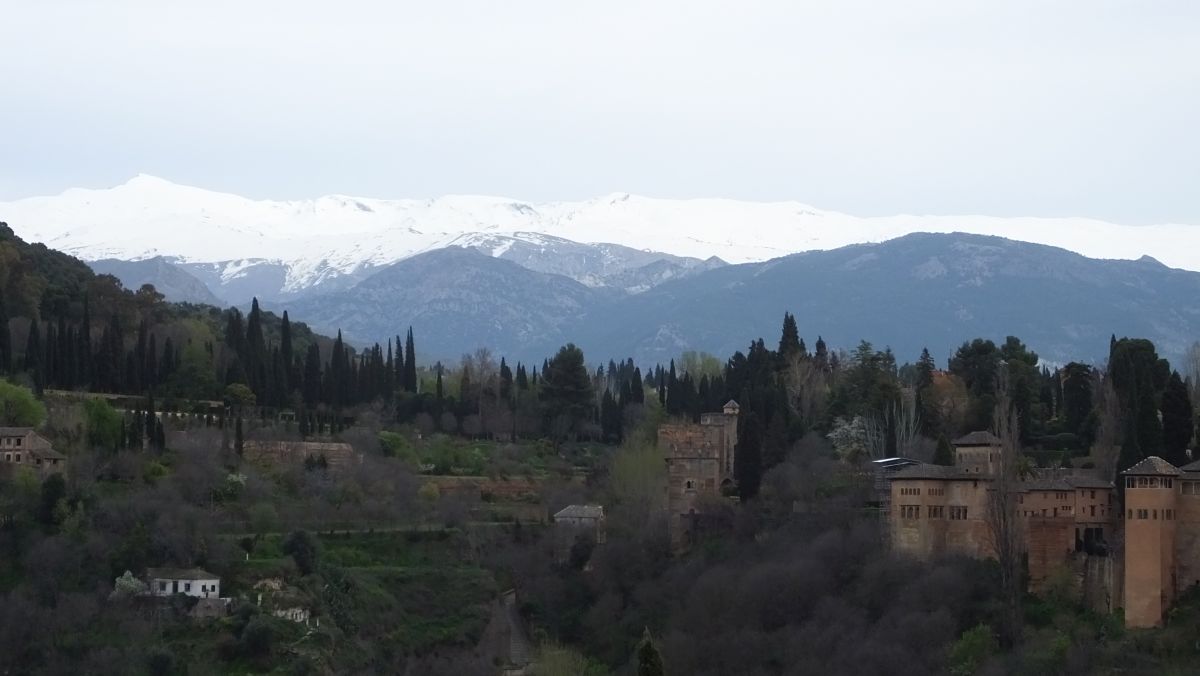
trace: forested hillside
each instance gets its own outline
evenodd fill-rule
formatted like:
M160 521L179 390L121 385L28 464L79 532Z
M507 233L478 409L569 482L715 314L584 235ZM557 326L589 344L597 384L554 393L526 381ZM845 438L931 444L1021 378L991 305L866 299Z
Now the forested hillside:
M360 351L252 304L249 312L166 302L151 286L130 291L69 257L0 232L4 308L0 426L33 426L63 455L65 472L0 467L0 666L21 673L356 673L487 674L523 666L532 674L637 674L642 664L668 674L794 674L1187 673L1200 616L1193 593L1181 595L1163 630L1126 630L1119 616L1091 610L1066 578L1022 595L1018 631L1010 632L996 564L948 556L917 562L890 548L870 461L895 456L952 465L949 439L992 427L1001 401L1010 403L1024 471L1090 470L1105 480L1152 454L1182 466L1197 438L1200 343L1169 362L1151 339L1105 335L1106 358L1050 366L1021 336L961 340L945 361L922 349L904 353L863 340L841 349L790 312L726 357L688 350L658 362L606 357L568 342L573 326L554 325L564 343L539 361L516 361L485 346L443 363L424 359L412 329ZM662 422L693 423L732 400L738 403L735 487L702 504L704 524L683 551L671 548L664 500L667 478L656 434ZM206 619L187 595L148 597L142 577L159 568L202 569L220 578L228 612ZM605 536L563 536L551 517L567 505L603 506ZM445 255L428 275L459 269L481 255L462 250ZM417 279L384 277L374 289L377 304ZM568 290L543 302L570 302ZM471 290L446 295L470 303Z

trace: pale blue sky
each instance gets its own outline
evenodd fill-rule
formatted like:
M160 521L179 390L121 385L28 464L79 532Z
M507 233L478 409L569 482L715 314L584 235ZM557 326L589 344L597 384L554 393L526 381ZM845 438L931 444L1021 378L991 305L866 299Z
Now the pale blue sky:
M0 1L0 200L120 183L139 172L258 198L300 198L335 192L380 197L430 197L448 193L498 194L534 201L586 198L619 190L655 196L794 200L857 214L982 213L997 215L1082 215L1129 223L1200 222L1200 2L1037 1L607 2L306 2Z

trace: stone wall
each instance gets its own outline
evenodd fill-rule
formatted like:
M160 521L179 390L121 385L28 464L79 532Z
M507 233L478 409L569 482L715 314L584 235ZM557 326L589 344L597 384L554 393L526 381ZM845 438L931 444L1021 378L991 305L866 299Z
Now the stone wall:
M342 470L359 462L359 457L349 444L337 442L264 441L248 440L243 443L243 458L258 465L279 466L302 463L310 456L315 459L324 456L331 470Z

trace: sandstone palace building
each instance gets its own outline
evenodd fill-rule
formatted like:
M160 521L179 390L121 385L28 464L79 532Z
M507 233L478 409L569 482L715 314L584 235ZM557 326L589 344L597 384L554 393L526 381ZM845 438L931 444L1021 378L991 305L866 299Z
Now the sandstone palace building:
M1111 573L1090 583L1103 586L1111 607L1123 607L1128 627L1161 626L1165 611L1180 592L1200 582L1200 462L1178 468L1157 457L1149 457L1120 473L1125 500L1121 506L1117 486L1084 470L1035 470L1018 484L1017 510L1021 519L1030 580L1035 586L1057 570L1082 571L1100 558L1104 566L1091 566ZM955 466L916 464L900 469L890 476L889 528L893 547L922 559L955 553L984 559L994 554L988 519L988 495L999 452L999 440L987 432L976 432L955 441Z
M722 412L703 413L699 423L674 423L661 425L658 430L658 447L663 453L667 468L667 502L669 530L672 546L678 549L687 545L705 516L704 502L731 493L735 485L734 472L739 405L731 400L724 405Z

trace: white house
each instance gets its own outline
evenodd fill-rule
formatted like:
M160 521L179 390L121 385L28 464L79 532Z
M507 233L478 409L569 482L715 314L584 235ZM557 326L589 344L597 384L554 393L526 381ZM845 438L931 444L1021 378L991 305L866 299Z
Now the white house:
M187 569L152 568L146 571L146 582L150 594L157 596L167 596L175 594L182 594L199 598L220 598L220 580L218 576L203 570L194 568Z

